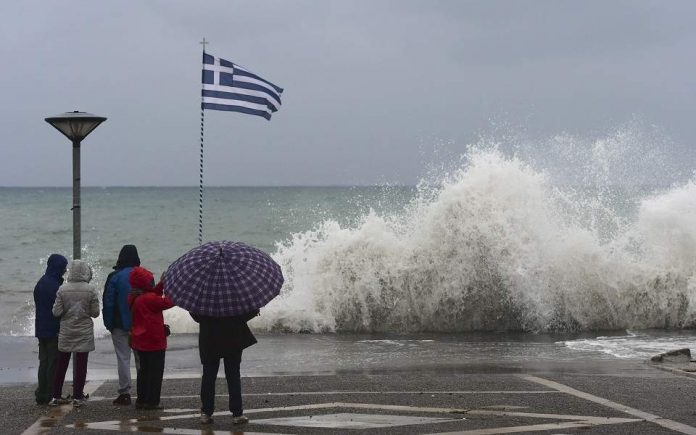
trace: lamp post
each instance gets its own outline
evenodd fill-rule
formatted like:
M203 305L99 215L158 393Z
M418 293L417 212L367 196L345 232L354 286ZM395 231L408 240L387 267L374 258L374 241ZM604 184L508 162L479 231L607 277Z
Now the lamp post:
M107 118L83 112L73 111L47 118L45 120L68 138L72 142L73 152L72 156L73 176L73 259L81 259L81 222L80 199L80 142Z

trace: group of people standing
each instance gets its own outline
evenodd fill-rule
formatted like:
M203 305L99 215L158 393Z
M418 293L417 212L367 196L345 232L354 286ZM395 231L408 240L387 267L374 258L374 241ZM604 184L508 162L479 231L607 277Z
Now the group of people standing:
M118 397L112 402L116 405L130 405L132 401L130 393L131 387L130 362L132 348L135 358L137 373L137 399L135 405L137 409L162 409L159 405L167 344L163 312L174 306L170 298L163 295L163 283L161 279L156 286L151 271L141 267L137 249L134 245L125 245L121 250L113 272L106 279L103 296L103 319L106 329L110 332L116 356L119 380Z
M68 261L65 257L53 253L48 259L46 272L37 283L34 290L34 297L36 309L35 334L39 341L39 356L38 387L35 393L37 403L53 405L68 403L62 396L63 384L71 356L75 355L73 363L74 368L73 391L72 399L75 406L81 406L87 397L84 393L86 378L88 354L95 349L92 318L99 317L99 300L93 286L89 284L92 277L92 271L88 264L79 260L73 261L65 285L63 277L67 269Z
M68 261L63 255L53 254L48 258L46 272L35 285L34 296L36 309L35 334L39 342L39 354L38 385L35 394L37 404L53 406L72 403L76 407L82 406L89 397L84 392L89 352L95 349L93 319L99 316L100 306L96 289L91 285L92 269L86 262L79 260L70 261L66 283L63 277L68 269ZM145 410L159 410L169 328L164 322L163 311L173 307L173 301L164 294L164 273L156 285L152 272L140 266L140 259L135 245L123 245L113 270L106 279L102 299L102 310L104 325L111 335L118 371L118 395L113 401L114 405L128 406L132 404L131 391L131 353L134 354L137 373L135 408ZM229 405L234 424L246 423L248 419L243 414L241 392L240 369L242 350L257 342L246 322L258 314L257 310L242 316L220 318L191 315L200 325L199 350L203 371L201 386L201 424L211 424L214 410L215 386L220 360L223 359L230 400ZM62 389L69 362L74 353L72 397L63 397Z

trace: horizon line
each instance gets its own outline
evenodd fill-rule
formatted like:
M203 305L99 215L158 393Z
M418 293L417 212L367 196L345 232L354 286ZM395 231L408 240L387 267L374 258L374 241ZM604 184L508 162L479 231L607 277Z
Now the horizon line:
M419 185L424 185L431 186L442 185L442 182L430 183L421 182L412 184L398 183L368 184L279 184L258 185L248 184L226 185L204 185L203 188L237 188L241 187L248 188L285 188L289 187L298 188L339 187L345 188L354 187L416 187ZM572 187L662 187L672 187L675 183L628 183L624 184L612 183L605 186L599 184L591 185L586 185L575 183L558 183L557 186ZM199 185L82 185L81 188L199 188ZM72 185L0 185L0 189L8 189L12 188L25 189L46 189L61 188L72 189Z
M309 184L267 185L253 185L249 184L229 185L207 185L203 188L250 187L258 188L285 187L414 187L418 184L402 184L397 184ZM149 188L199 188L199 185L84 185L80 188L140 188L144 187ZM0 189L9 188L65 188L72 189L71 185L0 185Z

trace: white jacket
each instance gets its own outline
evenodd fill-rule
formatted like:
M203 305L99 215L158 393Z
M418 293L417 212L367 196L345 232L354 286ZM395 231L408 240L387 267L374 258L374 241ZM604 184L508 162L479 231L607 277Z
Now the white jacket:
M75 260L70 263L67 281L58 290L52 311L53 315L60 318L60 328L58 338L58 350L62 352L89 352L95 349L93 326L93 318L99 317L100 307L97 293L93 285L88 284L92 277L92 270L87 263L79 260Z

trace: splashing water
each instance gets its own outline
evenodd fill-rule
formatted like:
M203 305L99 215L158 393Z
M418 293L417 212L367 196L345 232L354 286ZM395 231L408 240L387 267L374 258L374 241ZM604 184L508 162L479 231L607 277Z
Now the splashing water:
M484 330L564 331L615 329L682 328L694 326L696 295L696 184L692 181L661 194L636 200L633 213L619 213L616 198L606 194L608 186L584 190L554 186L547 173L535 171L528 165L497 150L475 148L470 151L465 166L451 173L438 187L422 183L414 200L401 214L366 214L355 227L346 227L327 219L311 231L293 234L290 240L278 245L274 258L282 265L287 281L280 296L265 308L262 317L251 324L258 329L313 332L330 331L461 331ZM599 157L606 141L590 150Z
M417 187L413 199L397 213L383 207L346 220L344 215L364 207L345 208L333 219L314 209L323 219L310 230L291 233L288 239L277 243L273 257L282 265L286 281L280 296L270 303L250 325L257 330L301 332L409 332L512 331L557 332L659 328L678 329L696 326L696 181L692 180L667 188L655 188L667 173L660 163L659 145L632 126L609 137L592 142L563 135L533 146L544 149L535 155L528 144L512 144L515 157L499 149L503 145L486 140L472 147L456 167L437 171ZM114 259L87 245L83 255L95 268L94 284L99 291ZM30 300L15 313L11 334L33 334L33 305ZM177 308L165 312L165 319L177 333L198 331L186 312ZM182 249L178 245L155 263L155 269L165 270L167 258ZM98 319L94 328L98 336L107 333ZM271 237L284 237L288 230Z

